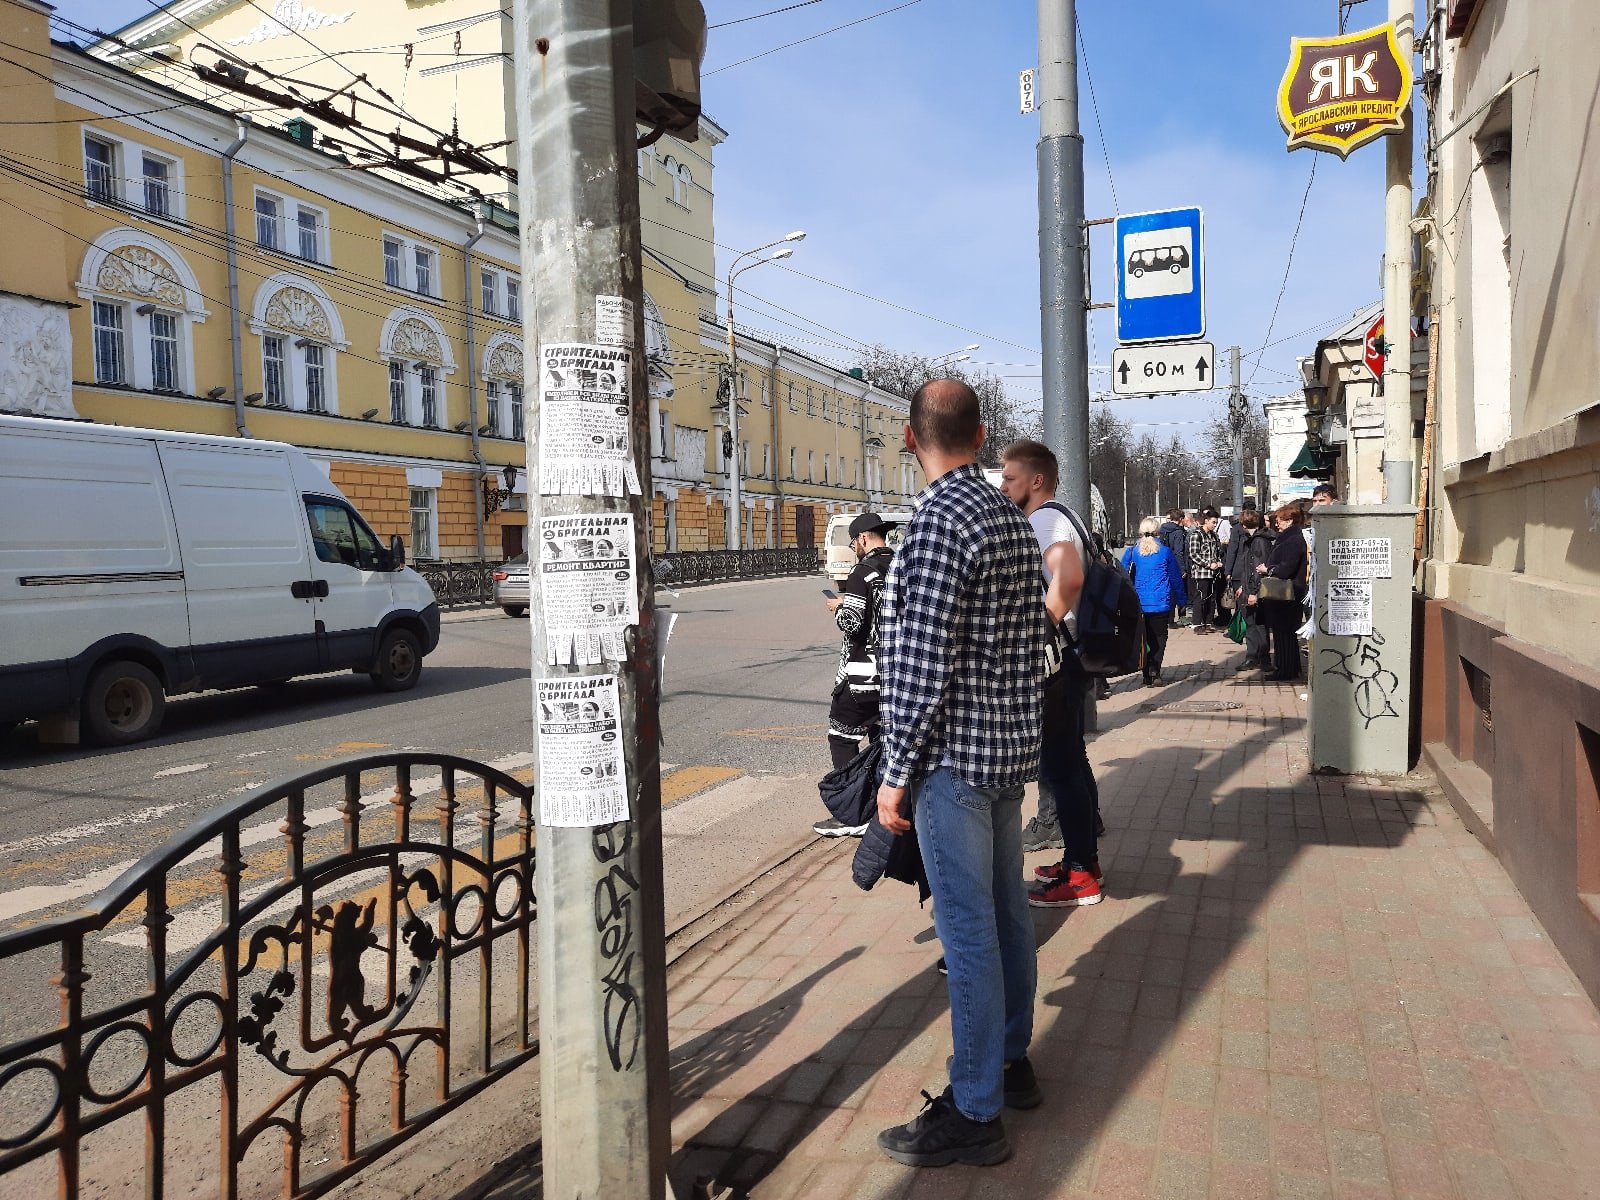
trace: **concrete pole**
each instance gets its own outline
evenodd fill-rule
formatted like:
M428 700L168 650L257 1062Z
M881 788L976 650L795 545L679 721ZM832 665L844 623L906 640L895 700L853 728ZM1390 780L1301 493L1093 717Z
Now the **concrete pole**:
M1058 456L1061 477L1057 495L1079 514L1090 513L1089 444L1089 400L1085 288L1083 139L1079 127L1075 0L1038 0L1040 138L1037 149L1041 292L1043 423L1044 440Z
M659 686L655 671L656 616L649 564L650 429L644 342L632 48L632 0L514 0L514 43L524 294L534 304L528 325L542 343L596 341L596 296L621 296L632 301L631 439L643 495L626 498L529 495L531 568L538 579L538 522L543 515L632 513L640 625L626 636L627 660L616 664L630 819L594 828L540 827L537 873L543 1194L552 1200L603 1197L631 1200L663 1200L670 1143L660 811ZM536 592L532 610L532 672L538 679L600 673L600 668L546 667L546 632ZM538 352L528 347L527 463L535 479L540 422Z
M727 350L729 366L728 407L728 427L731 453L728 457L729 501L726 517L725 545L730 550L738 551L741 547L740 533L741 473L739 434L739 398L737 348L734 324L733 274L730 270L728 285L727 308Z
M1242 510L1244 495L1244 455L1243 436L1246 414L1245 407L1246 403L1242 390L1240 347L1234 345L1229 351L1231 374L1231 387L1228 405L1228 412L1232 454L1232 502L1236 512Z
M1383 475L1387 505L1409 505L1413 498L1413 445L1411 407L1410 328L1412 257L1412 236L1410 227L1413 205L1413 105L1403 129L1385 138L1387 160L1386 179L1384 286L1385 340L1388 346L1383 378L1385 423ZM1389 17L1395 27L1395 38L1402 60L1409 64L1413 58L1415 0L1389 0Z

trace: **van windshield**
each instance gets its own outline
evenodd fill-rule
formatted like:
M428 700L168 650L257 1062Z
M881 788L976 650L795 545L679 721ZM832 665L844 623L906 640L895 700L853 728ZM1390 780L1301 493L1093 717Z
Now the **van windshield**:
M316 555L320 561L348 566L363 570L377 571L386 569L385 557L375 535L368 528L358 515L344 505L332 501L306 497L305 503Z

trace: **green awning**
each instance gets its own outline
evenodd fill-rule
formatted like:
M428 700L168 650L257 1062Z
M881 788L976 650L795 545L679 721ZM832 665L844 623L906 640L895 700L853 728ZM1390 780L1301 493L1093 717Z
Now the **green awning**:
M1295 478L1315 478L1322 479L1331 478L1335 469L1337 454L1315 448L1307 441L1288 469L1289 476Z

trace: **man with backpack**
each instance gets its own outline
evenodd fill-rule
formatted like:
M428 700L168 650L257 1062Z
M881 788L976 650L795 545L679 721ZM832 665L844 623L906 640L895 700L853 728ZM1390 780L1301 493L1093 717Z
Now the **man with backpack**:
M1097 904L1102 895L1096 832L1096 789L1085 746L1084 713L1089 679L1077 655L1069 647L1046 682L1042 723L1038 814L1023 831L1023 852L1062 848L1062 864L1040 868L1036 873L1043 885L1030 891L1029 904L1039 908ZM1077 641L1077 611L1089 560L1079 519L1057 500L1058 466L1055 454L1039 441L1021 439L1002 450L1001 489L1027 516L1041 547L1045 606L1064 634L1067 648Z

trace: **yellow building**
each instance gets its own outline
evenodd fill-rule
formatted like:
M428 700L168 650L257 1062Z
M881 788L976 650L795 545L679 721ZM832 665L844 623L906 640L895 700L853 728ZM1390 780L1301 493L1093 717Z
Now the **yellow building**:
M0 162L0 200L13 233L0 252L0 408L109 422L284 440L307 448L382 534L401 533L413 558L499 559L524 549L526 510L524 351L516 215L504 206L385 177L329 145L320 126L302 117L278 124L236 116L237 96L220 106L49 38L46 7L31 0L0 0L22 66L0 63L0 83L17 119ZM715 309L709 151L726 134L706 121L697 147L666 139L639 154L641 209L645 214L645 351L650 363L655 546L662 550L724 548L728 481L717 388L725 335L708 317ZM906 405L817 358L741 335L743 546L818 545L830 513L908 504L922 480L899 446Z

